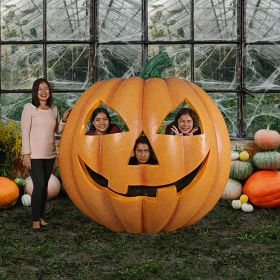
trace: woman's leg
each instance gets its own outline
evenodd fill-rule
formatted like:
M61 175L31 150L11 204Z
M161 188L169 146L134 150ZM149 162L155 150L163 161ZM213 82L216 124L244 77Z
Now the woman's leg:
M41 207L40 210L40 219L44 225L45 224L47 223L44 220L45 209L46 207L48 188L48 182L50 178L52 172L55 159L45 159L43 160L44 166L44 185L46 186L44 189Z
M31 168L30 172L33 184L33 189L31 201L32 211L32 216L33 224L36 223L36 227L38 226L37 225L40 220L40 213L45 185L45 176L43 159L31 159Z

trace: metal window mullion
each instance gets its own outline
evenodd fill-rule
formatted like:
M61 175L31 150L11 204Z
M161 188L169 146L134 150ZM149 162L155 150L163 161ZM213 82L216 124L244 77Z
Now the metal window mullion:
M1 98L2 86L2 59L0 59L0 67L1 71L0 76L0 96ZM0 57L2 57L2 46L0 43ZM1 26L0 28L1 30ZM1 111L0 113L1 115Z
M246 99L245 94L244 88L245 90L245 76L244 57L245 35L245 1L239 0L237 2L237 17L239 21L237 25L238 42L239 46L239 54L238 52L239 58L239 80L240 84L238 102L238 116L237 116L239 131L239 136L244 139L245 133L245 103Z
M191 43L190 47L191 57L191 81L194 82L194 76L195 68L194 63L195 65L194 52L194 0L190 0L191 5L190 24L190 30L191 38L190 38L192 43Z
M148 5L147 1L149 0L142 0L142 38L142 43L141 41L142 47L142 57L141 59L142 65L143 68L148 58Z
M96 82L98 79L98 73L97 69L99 68L99 59L98 55L99 51L99 44L98 44L100 39L98 26L99 22L99 0L91 0L91 4L90 8L91 14L91 24L90 34L91 46L92 46L90 55L92 64L91 67L92 68L91 73L92 83Z
M44 78L48 79L47 74L47 43L46 45L47 39L47 0L43 0L43 74Z

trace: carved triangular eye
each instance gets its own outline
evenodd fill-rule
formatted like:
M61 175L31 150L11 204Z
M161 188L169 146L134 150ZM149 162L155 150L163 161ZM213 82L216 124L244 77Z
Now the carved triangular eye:
M201 134L201 127L197 114L189 105L184 102L183 102L174 110L168 114L160 126L157 132L158 134L181 135L185 136Z
M119 133L128 131L128 128L126 124L119 114L111 108L106 105L107 104L101 103L100 104L100 105L92 110L92 112L87 123L85 135L104 135L108 134Z
M136 139L132 153L132 156L131 156L129 161L129 165L148 164L154 165L158 165L158 161L155 154L153 149L146 135L145 135L143 131L137 139Z

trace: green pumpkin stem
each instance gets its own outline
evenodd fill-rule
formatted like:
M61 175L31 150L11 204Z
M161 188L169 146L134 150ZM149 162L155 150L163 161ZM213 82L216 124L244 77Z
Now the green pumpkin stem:
M163 71L164 70L172 65L172 62L170 58L166 52L162 52L150 59L144 67L140 74L140 77L144 78L142 79L147 79L152 77L156 77L161 78L161 75Z

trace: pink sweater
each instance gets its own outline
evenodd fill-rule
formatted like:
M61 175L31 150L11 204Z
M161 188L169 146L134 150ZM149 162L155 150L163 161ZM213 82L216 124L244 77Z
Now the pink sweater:
M59 113L56 106L53 106L51 109L45 110L37 108L30 103L26 103L24 107L21 118L22 142L22 154L30 154L31 159L48 159L56 157L56 151L54 134L55 132L59 134L61 133L64 127L64 123L60 119Z

